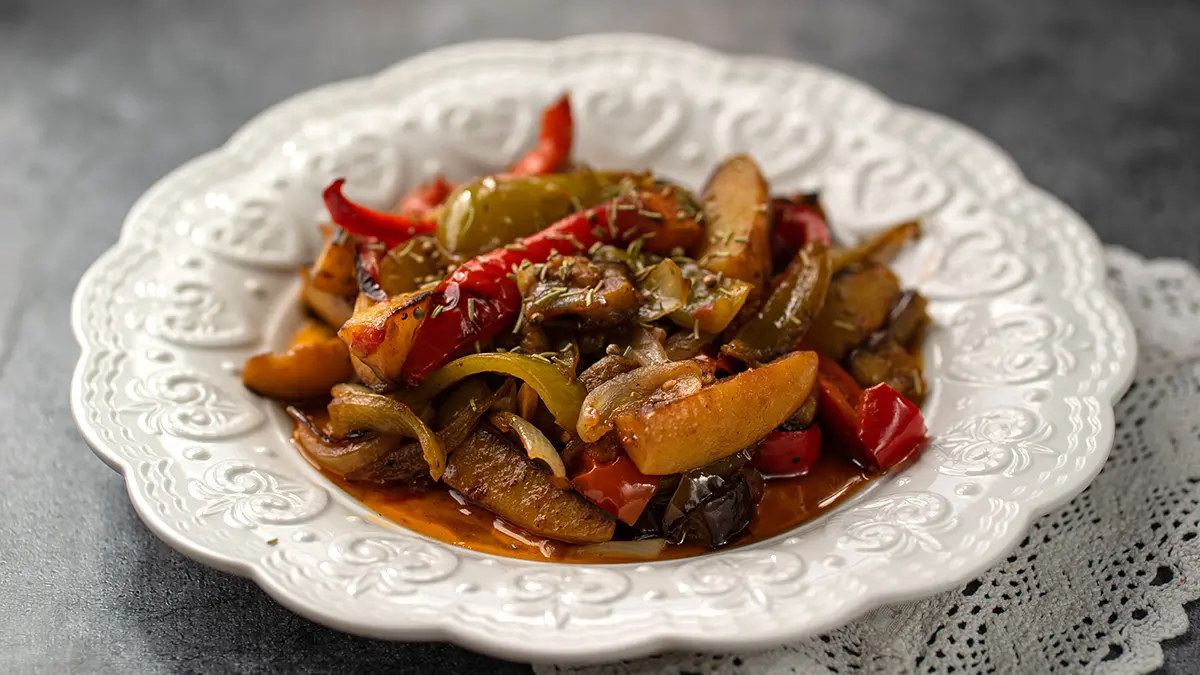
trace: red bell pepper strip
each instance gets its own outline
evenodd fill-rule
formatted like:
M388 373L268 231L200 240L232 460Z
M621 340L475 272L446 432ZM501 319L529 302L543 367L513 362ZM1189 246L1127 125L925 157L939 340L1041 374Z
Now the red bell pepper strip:
M762 442L751 459L751 465L766 475L772 477L788 477L804 475L811 471L820 457L822 440L820 429L815 425L801 431L776 431L769 434Z
M830 247L832 239L828 225L819 205L807 200L772 199L773 222L772 233L772 247L773 257L777 267L785 265L794 258L797 251L806 244L813 241L819 241Z
M431 210L441 205L454 188L442 175L436 175L433 179L416 187L399 201L396 211L399 215L410 218L419 219Z
M636 195L626 195L588 210L571 215L538 233L481 255L462 264L434 290L432 309L417 331L402 371L404 382L415 386L432 372L449 361L479 345L485 344L502 331L512 328L521 310L522 298L512 274L525 260L535 264L545 262L556 254L573 255L587 252L595 243L619 243L632 241L640 236L652 237L667 219L643 215ZM651 250L654 239L647 239L646 247Z
M345 178L339 178L331 183L324 192L324 202L333 221L349 233L381 240L390 248L421 234L432 234L437 229L434 221L415 220L406 216L376 211L354 203L344 196L342 189L345 182Z
M860 400L857 435L873 459L873 468L883 471L894 466L910 454L925 439L926 433L925 423L918 407L886 384L881 383L866 390Z
M648 476L640 472L632 460L622 452L613 462L599 463L590 453L583 453L582 462L584 469L572 479L572 485L585 498L628 525L633 525L656 493L659 477Z
M843 368L831 359L821 356L818 365L818 407L817 420L823 430L834 442L837 448L868 469L886 471L910 454L925 439L926 427L919 408L886 384L881 384L864 391Z
M573 142L573 123L571 109L568 95L564 94L554 103L544 110L540 130L538 144L512 165L506 173L511 176L533 176L559 172L564 168L569 159Z

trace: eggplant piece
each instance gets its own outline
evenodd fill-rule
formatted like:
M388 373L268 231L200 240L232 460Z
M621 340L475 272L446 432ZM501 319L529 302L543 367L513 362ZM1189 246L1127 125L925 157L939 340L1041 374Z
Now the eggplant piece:
M603 511L585 500L572 490L558 487L550 471L528 459L523 451L497 432L485 426L477 429L451 456L442 480L469 500L535 535L571 543L596 543L610 540L615 530L615 522Z
M439 410L437 435L447 453L452 454L469 436L481 417L486 414L497 401L509 395L513 386L509 380L493 393L488 389L482 378L471 378L449 395ZM428 464L424 458L423 448L418 440L404 439L403 444L396 447L369 464L344 475L347 480L380 484L394 484L418 487L430 484Z
M907 290L901 294L895 303L890 313L886 330L895 340L899 345L908 346L917 338L920 330L930 321L927 312L927 300L915 290Z
M870 335L884 326L900 292L898 279L888 268L880 264L868 263L833 276L824 306L803 339L804 345L840 363L853 348L863 343Z
M600 328L621 325L634 317L642 303L641 293L629 279L627 265L617 262L594 262L582 256L560 256L543 264L529 266L518 273L517 285L525 300L524 314L527 321L536 325L547 319L566 316L577 317L583 328Z
M754 515L756 504L762 495L763 483L761 475L750 466L747 453L743 451L682 475L663 515L661 528L664 537L671 543L678 544L688 540L716 549L729 543L749 525Z
M883 264L892 261L907 244L921 236L921 225L915 221L910 221L889 228L867 239L854 247L837 249L832 254L833 273L861 264L870 263Z
M600 385L622 374L635 370L640 366L638 362L619 354L611 354L605 356L597 361L580 374L579 379L589 393Z
M818 404L819 396L815 387L808 397L794 413L778 427L778 430L788 432L801 431L810 427L815 420L818 409Z
M865 390L883 382L911 401L919 401L925 391L925 387L920 360L904 348L885 332L873 337L867 344L851 353L848 364L848 371Z

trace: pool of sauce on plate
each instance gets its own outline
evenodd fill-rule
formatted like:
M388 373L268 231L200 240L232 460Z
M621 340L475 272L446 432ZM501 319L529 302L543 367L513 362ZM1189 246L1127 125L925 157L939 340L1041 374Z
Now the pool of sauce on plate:
M478 552L530 560L576 563L648 562L642 559L580 555L578 546L534 536L481 508L470 504L458 493L440 486L424 491L349 482L328 471L321 471L325 476L366 507L383 518L428 537ZM798 477L768 480L754 517L747 529L728 549L771 538L795 528L830 510L854 494L875 478L847 460L827 451L809 474ZM711 552L707 547L684 542L680 545L668 545L656 559L663 560L690 557Z

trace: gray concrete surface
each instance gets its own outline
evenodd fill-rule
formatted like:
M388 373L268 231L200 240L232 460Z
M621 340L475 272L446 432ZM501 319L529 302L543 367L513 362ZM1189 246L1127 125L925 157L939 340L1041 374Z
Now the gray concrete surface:
M1011 152L1033 180L1061 196L1093 223L1104 239L1150 255L1174 255L1200 263L1200 76L1200 4L1186 1L1026 0L924 0L573 2L482 1L340 2L211 0L201 2L0 0L0 346L0 670L5 673L526 672L528 666L498 662L446 645L396 645L345 636L294 617L245 581L216 572L174 553L149 534L132 512L118 476L97 461L76 432L68 409L67 386L77 353L68 325L68 301L81 272L114 241L126 209L154 180L184 161L217 145L260 109L314 85L373 71L434 46L487 37L554 37L583 32L629 30L670 34L727 50L804 58L843 70L906 102L936 110L981 130ZM1166 673L1200 673L1200 640L1194 631L1168 644Z

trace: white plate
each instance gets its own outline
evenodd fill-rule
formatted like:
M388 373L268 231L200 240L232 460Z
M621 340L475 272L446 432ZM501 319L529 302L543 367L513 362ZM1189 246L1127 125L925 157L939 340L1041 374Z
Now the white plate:
M87 271L74 298L71 320L83 351L72 386L74 416L99 457L125 475L132 502L148 526L171 545L202 562L254 579L279 602L318 622L383 639L446 640L510 659L594 662L666 650L761 648L835 627L880 604L923 596L967 582L1019 542L1033 518L1082 491L1104 463L1113 438L1112 406L1132 377L1136 347L1128 319L1106 291L1097 239L1076 214L1026 182L1009 157L978 135L942 118L896 104L862 84L811 65L754 58L729 58L686 43L646 36L606 35L550 43L494 42L449 47L401 64L375 77L335 84L296 97L257 117L222 148L187 164L155 185L130 212L118 244ZM238 366L252 353L282 344L296 319L297 266L315 254L321 188L335 176L349 175L353 196L381 206L435 170L458 180L503 166L532 141L541 107L569 87L577 115L577 156L600 167L651 167L695 187L723 155L746 150L759 158L776 192L819 187L842 236L924 216L929 234L899 265L904 280L928 295L938 327L928 339L927 362L932 393L924 409L934 441L918 463L805 529L755 546L688 560L641 565L573 566L495 558L429 541L373 517L308 466L288 444L289 423L276 406L241 389Z

